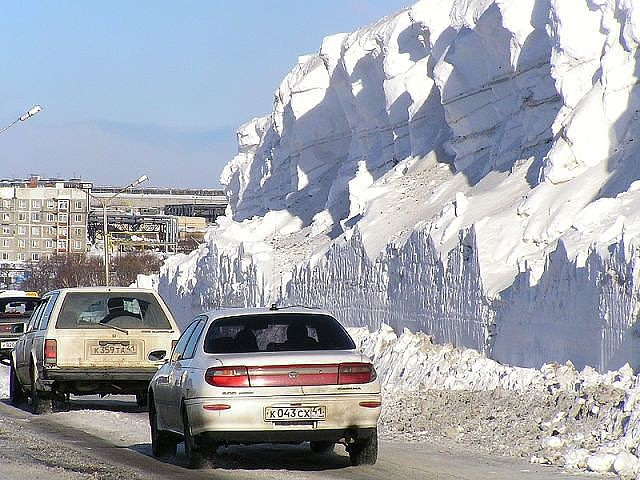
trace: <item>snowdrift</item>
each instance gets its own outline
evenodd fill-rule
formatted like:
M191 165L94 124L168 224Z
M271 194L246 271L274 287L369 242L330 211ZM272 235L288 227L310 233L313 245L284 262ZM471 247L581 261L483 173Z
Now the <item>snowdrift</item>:
M640 228L640 164L637 160L640 100L637 84L640 3L624 0L425 0L357 32L327 36L317 54L303 56L276 91L273 113L244 124L238 131L239 154L225 166L221 179L230 201L226 217L208 233L206 244L190 255L174 259L162 269L157 287L184 321L203 308L274 303L319 305L335 313L346 325L377 329L383 324L432 334L434 341L469 347L499 361L526 367L570 360L578 368L616 369L627 363L638 368L638 240Z

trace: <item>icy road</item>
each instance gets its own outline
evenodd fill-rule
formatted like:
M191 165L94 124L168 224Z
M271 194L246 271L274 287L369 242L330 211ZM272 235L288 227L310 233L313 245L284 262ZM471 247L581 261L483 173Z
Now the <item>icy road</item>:
M177 457L162 461L152 458L145 413L136 407L134 400L92 399L72 400L71 411L37 416L13 407L5 399L0 404L0 475L3 479L44 478L48 480L85 478L112 479L250 478L263 479L417 479L472 479L476 480L525 479L533 480L594 478L563 473L555 469L511 459L500 459L445 450L430 444L411 444L382 442L379 462L373 467L351 467L343 448L337 447L335 453L323 455L312 454L307 446L275 446L265 445L219 448L217 468L195 472L184 467L185 459L180 446Z

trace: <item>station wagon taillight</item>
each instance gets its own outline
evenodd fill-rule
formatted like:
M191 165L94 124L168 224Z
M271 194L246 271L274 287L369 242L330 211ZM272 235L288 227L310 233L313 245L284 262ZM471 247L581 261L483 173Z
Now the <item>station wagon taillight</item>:
M45 365L56 365L57 361L57 344L55 339L46 339L44 346L44 361Z
M219 387L250 387L248 372L246 367L213 367L208 369L205 374L205 381L211 385Z

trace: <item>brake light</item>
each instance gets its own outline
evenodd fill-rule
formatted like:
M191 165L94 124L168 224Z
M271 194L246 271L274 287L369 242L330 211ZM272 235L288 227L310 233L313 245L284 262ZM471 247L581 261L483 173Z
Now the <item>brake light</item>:
M44 346L44 363L47 365L56 365L57 361L57 344L55 339L46 339Z
M370 408L378 408L381 406L381 402L379 401L362 401L358 403L361 407Z
M208 369L205 373L205 381L212 386L223 387L249 387L250 385L247 368L234 366L235 367L213 367Z
M231 408L231 406L227 404L207 404L203 405L203 410L214 411L221 411L226 410Z
M348 363L346 364L340 364L338 374L338 384L358 384L369 383L373 381L377 378L377 374L372 364L364 363Z

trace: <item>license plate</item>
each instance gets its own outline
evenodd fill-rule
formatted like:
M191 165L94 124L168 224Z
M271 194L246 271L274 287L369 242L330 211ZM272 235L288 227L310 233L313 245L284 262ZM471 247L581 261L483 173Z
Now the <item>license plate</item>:
M326 406L307 406L299 407L274 406L264 408L264 420L268 422L278 422L283 421L287 422L294 421L321 421L326 419Z
M14 341L4 341L0 342L0 348L5 349L13 349L15 346L17 342L18 341L12 340Z
M106 344L104 345L95 345L91 347L91 353L94 355L134 355L138 352L135 344L124 345L120 344Z

